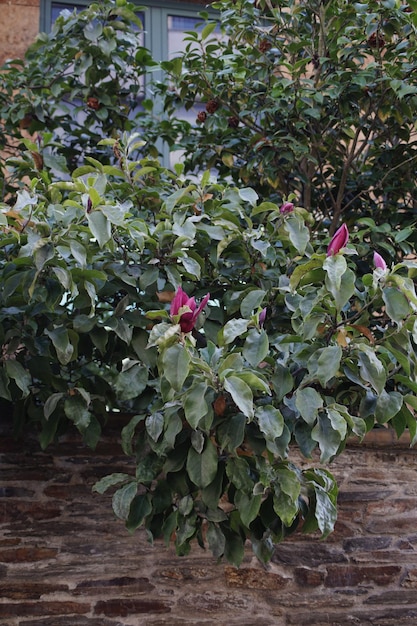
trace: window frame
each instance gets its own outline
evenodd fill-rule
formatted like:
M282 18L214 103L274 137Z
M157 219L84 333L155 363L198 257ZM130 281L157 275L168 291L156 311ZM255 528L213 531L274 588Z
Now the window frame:
M137 4L139 9L144 8L145 10L144 46L150 50L154 59L160 61L168 59L168 37L163 35L163 26L167 24L167 17L174 14L183 17L187 17L196 18L196 24L199 20L198 14L203 11L207 12L215 17L217 13L205 4L183 0L177 2L170 0L130 0L135 4ZM64 5L69 4L79 7L83 9L94 0L40 0L40 32L49 32L51 27L52 15L52 4L60 4Z

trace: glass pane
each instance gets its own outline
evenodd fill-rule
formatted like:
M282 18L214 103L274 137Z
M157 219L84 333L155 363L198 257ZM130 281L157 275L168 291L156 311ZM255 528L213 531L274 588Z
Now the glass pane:
M168 32L168 49L169 57L171 58L185 49L184 34L187 31L201 31L205 24L197 15L193 17L174 15L169 15L167 24ZM220 35L220 29L218 25L213 34L213 35L219 37Z
M80 7L73 4L67 3L66 4L60 3L52 3L51 8L51 27L62 11L67 10L71 12L75 9L80 10Z

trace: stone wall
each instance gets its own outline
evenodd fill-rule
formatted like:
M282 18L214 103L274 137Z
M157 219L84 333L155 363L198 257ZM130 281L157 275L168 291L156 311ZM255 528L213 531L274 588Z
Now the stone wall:
M34 40L39 31L39 8L40 0L0 0L0 65L8 58L22 58L26 49Z
M11 438L6 420L0 440L0 625L5 626L280 626L349 626L353 624L380 626L417 626L417 450L410 450L406 441L397 445L389 432L376 433L367 445L349 447L332 467L340 483L340 512L336 530L326 541L298 534L279 546L272 564L264 569L248 550L242 567L238 570L226 564L217 565L212 556L196 546L191 556L179 558L162 544L149 545L142 530L130 535L112 513L110 498L91 493L91 487L98 478L113 471L134 471L128 459L120 454L114 431L110 427L95 453L84 447L76 436L69 436L43 453L34 438L18 442Z

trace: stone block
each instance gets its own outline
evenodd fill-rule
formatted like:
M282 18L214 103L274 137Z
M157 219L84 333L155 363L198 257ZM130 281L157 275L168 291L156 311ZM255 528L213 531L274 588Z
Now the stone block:
M0 562L7 563L19 563L41 561L56 558L58 551L57 549L49 548L20 547L14 549L4 550L0 550Z
M365 601L366 604L378 604L407 605L415 605L417 613L417 593L413 590L405 590L398 589L394 590L386 591L368 597Z
M48 602L43 601L37 602L0 603L0 618L4 618L30 616L47 616L80 615L89 613L90 609L90 604L80 604L68 601L58 601ZM76 624L76 618L73 618L73 623Z
M92 580L91 579L80 582L73 591L73 595L82 595L86 596L103 595L109 596L118 594L124 597L127 595L139 595L149 593L155 589L155 585L151 584L148 578L139 578L124 576L123 577L115 578Z
M365 567L353 565L343 566L334 566L332 565L327 567L327 575L325 581L326 587L354 587L360 584L367 583L373 583L379 586L388 585L397 581L401 572L401 566L393 565L382 565L378 567Z
M229 594L211 590L200 593L186 593L180 598L179 602L183 610L191 611L204 613L233 614L234 612L241 611L245 612L249 607L249 599L247 594L241 595L234 593Z
M135 600L119 598L115 598L109 600L97 602L94 609L94 615L104 615L107 617L124 617L139 614L147 614L171 613L171 607L169 604L155 600Z
M43 596L58 592L64 592L68 591L68 585L62 584L52 584L44 582L30 581L8 582L4 581L1 585L1 593L4 598L20 600L24 600L39 599Z
M374 536L367 536L365 537L351 537L347 539L343 542L343 547L346 552L353 552L357 551L366 552L370 551L386 549L391 545L392 541L392 537L386 536L372 537Z
M322 564L329 563L340 563L347 562L347 558L341 549L337 549L329 545L317 542L313 547L310 543L299 540L297 543L282 543L277 546L272 561L273 563L290 565L316 567Z
M296 567L294 570L294 575L296 583L301 587L318 587L324 583L325 576L325 572L317 569L313 569L305 567Z
M227 586L234 588L260 589L277 590L281 589L287 585L289 579L274 573L263 570L252 568L242 568L238 569L234 567L226 566L224 570Z
M101 617L97 618L91 617L86 617L82 615L77 615L76 620L72 617L48 617L48 618L24 620L19 622L19 626L125 626L122 622L105 619Z

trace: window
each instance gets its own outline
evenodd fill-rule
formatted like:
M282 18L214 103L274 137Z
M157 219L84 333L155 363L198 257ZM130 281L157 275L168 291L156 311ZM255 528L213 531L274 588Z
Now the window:
M145 47L150 49L155 60L167 59L170 55L182 49L182 36L185 30L194 29L199 20L198 13L206 8L206 4L195 2L163 2L162 0L144 1L136 0L138 6L146 8L145 12L140 15L144 23ZM66 10L72 11L76 8L80 10L89 4L88 0L73 0L72 2L56 0L41 0L41 7L40 30L48 32L61 11Z
M188 30L195 30L196 26L200 21L199 12L207 9L207 5L199 2L186 2L155 0L136 0L139 7L145 8L139 14L143 24L144 34L144 40L143 45L150 50L154 59L160 61L168 59L184 49L184 32ZM81 10L89 4L88 0L75 0L71 2L56 0L41 0L41 9L40 30L48 32L56 19L63 10L73 11L74 9ZM175 155L169 155L168 150L161 148L164 154L164 162L172 165L176 159ZM195 118L198 111L184 111L180 115L185 119L191 120Z

